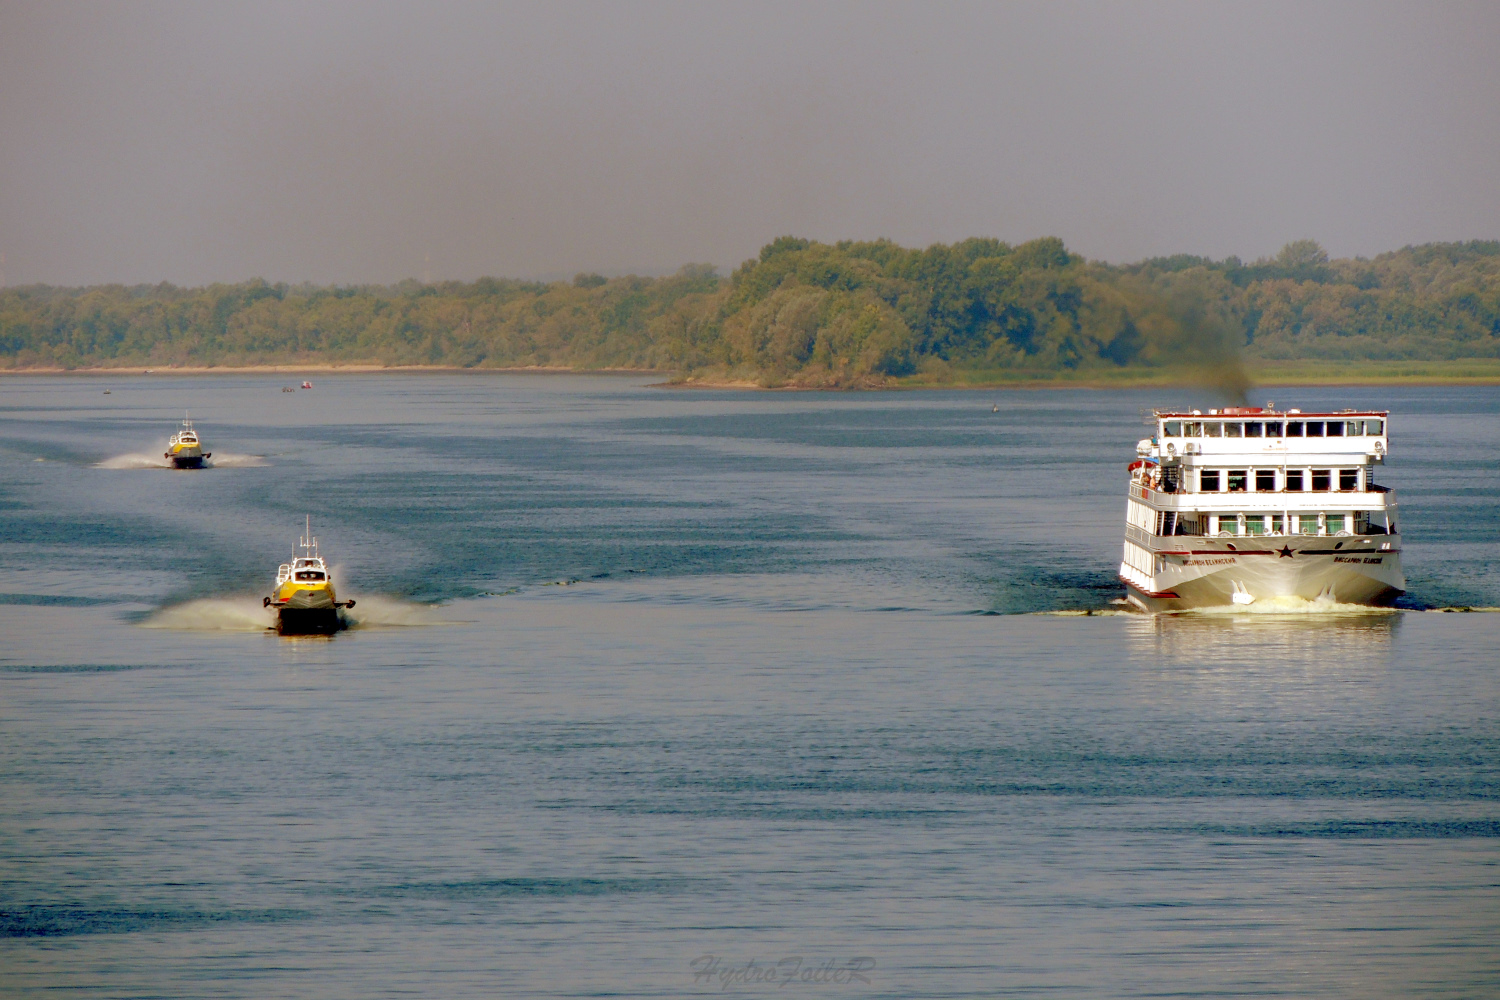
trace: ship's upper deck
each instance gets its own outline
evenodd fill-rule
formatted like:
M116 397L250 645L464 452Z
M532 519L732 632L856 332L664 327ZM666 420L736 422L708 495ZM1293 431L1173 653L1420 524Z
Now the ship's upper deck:
M1388 451L1388 411L1365 411L1303 412L1296 409L1278 410L1270 408L1234 407L1221 409L1154 411L1156 434L1150 450L1158 457L1168 460L1182 458L1192 464L1193 456L1216 461L1273 456L1282 459L1301 454L1328 460L1357 457L1383 459Z

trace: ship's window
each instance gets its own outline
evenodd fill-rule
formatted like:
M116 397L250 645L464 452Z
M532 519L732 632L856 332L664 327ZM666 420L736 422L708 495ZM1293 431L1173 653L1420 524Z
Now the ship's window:
M1224 436L1227 438L1238 438L1243 436L1243 425L1238 422L1226 422L1224 425Z
M1217 492L1220 488L1220 473L1216 470L1205 470L1200 473L1200 491L1205 492Z
M1302 437L1304 425L1302 421L1288 421L1286 428L1286 437Z
M1168 421L1164 423L1163 436L1170 437L1177 437L1182 436L1181 431L1182 425L1180 421Z
M1327 533L1331 535L1345 530L1345 516L1342 514L1327 514L1326 521Z
M1244 426L1245 430L1245 437L1250 438L1258 438L1263 436L1263 431L1264 427L1263 422L1253 421L1251 422L1246 422Z
M1255 477L1255 486L1256 490L1266 492L1275 490L1276 486L1276 474L1274 470L1256 470Z
M1247 533L1251 535L1261 535L1265 533L1264 516L1252 514L1246 516L1245 521Z
M1358 490L1358 470L1354 469L1341 469L1339 472L1339 490L1347 492Z
M1383 421L1379 420L1367 420L1363 422L1365 435L1378 436L1383 434Z
M1304 535L1318 535L1318 520L1316 515L1305 514L1298 517L1298 531Z
M1286 475L1285 490L1290 491L1302 491L1304 488L1304 475L1302 470L1287 470Z
M1338 437L1343 436L1344 430L1344 422L1338 421L1328 421L1326 424L1326 437Z
M1306 437L1323 437L1324 423L1320 421L1308 421L1306 424Z
M1247 489L1247 470L1229 470L1227 474L1227 488L1229 492L1245 492Z
M300 571L295 574L295 578L300 581L318 581L324 579L324 574L319 571Z
M1204 433L1206 437L1213 438L1217 438L1222 436L1222 423L1215 421L1210 421L1203 424Z
M1269 515L1270 523L1270 533L1275 534L1282 534L1284 529L1283 524L1283 516L1279 514Z
M1278 421L1269 421L1265 423L1265 436L1269 438L1277 438L1282 437L1282 422Z
M1184 437L1198 437L1202 436L1202 424L1197 422L1189 422L1184 425Z
M1331 487L1330 484L1330 470L1325 469L1321 470L1312 470L1312 491L1329 491Z

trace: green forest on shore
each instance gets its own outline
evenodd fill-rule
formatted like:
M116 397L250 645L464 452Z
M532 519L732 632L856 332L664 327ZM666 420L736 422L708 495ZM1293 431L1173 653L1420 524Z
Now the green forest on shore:
M1265 372L1309 379L1500 376L1500 240L1413 246L1371 258L1332 259L1312 240L1289 243L1276 257L1249 263L1182 255L1119 266L1087 261L1051 237L1012 246L989 238L909 250L888 241L822 243L782 236L725 278L708 265L689 265L669 277L579 275L571 282L542 283L500 279L377 286L291 286L260 281L186 289L174 285L0 288L0 369L321 364L431 365L470 368L640 369L665 372L681 383L844 388L1059 380L1121 382L1203 377L1232 389Z

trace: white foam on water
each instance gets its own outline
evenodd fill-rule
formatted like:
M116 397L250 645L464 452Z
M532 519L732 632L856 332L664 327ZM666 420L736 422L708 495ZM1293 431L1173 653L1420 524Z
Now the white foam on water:
M261 599L250 597L230 597L197 599L163 608L141 623L143 627L154 628L209 631L261 631L275 626L275 613L262 605Z
M171 464L162 455L140 454L125 454L106 459L95 464L94 468L114 470L160 469L170 468Z
M269 461L263 456L213 451L206 465L217 468L255 468L269 466Z
M1388 614L1399 613L1399 609L1341 602L1322 598L1310 600L1294 596L1280 596L1268 598L1258 598L1252 604L1226 605L1188 609L1174 614L1211 615L1327 615L1350 614Z
M396 627L420 627L454 623L445 619L440 606L415 603L387 597L354 595L355 607L344 610L343 614L350 627L367 628Z

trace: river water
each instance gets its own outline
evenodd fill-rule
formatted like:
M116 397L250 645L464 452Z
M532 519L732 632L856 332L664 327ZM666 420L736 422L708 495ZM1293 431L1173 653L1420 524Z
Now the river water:
M1415 388L1263 390L1283 406L1390 408L1393 458L1379 479L1400 492L1409 593L1398 611L1143 616L1118 607L1125 468L1150 406L1210 404L1188 392L1066 390L841 394L665 391L641 377L406 375L315 377L315 389L284 394L282 376L5 377L0 397L0 995L152 997L598 996L1472 996L1500 994L1500 615L1427 609L1500 605L1500 388ZM308 516L359 623L329 639L268 634L260 600ZM215 454L214 469L170 472L155 457L186 410Z

